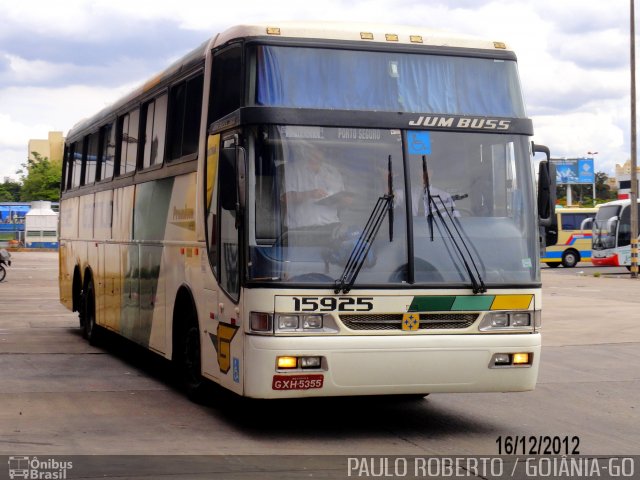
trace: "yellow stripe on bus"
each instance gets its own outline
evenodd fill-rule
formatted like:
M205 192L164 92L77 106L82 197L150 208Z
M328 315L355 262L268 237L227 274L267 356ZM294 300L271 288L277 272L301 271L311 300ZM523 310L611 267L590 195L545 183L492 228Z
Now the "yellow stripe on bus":
M496 295L496 296L491 306L491 310L501 310L524 309L528 309L532 299L534 295L528 294L523 294L521 295Z

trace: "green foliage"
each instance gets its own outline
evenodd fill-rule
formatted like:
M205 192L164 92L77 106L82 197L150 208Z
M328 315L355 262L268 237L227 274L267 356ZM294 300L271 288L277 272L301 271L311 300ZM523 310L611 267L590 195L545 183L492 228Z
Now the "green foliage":
M47 157L43 157L36 152L31 152L35 160L29 159L27 164L23 164L23 170L17 173L23 173L21 178L22 182L22 188L20 194L20 201L46 200L59 201L61 175L62 167L61 162L55 161L50 161ZM26 175L23 174L26 168Z
M11 180L10 178L5 178L4 182L0 184L0 201L5 202L18 202L20 199L21 184L19 182Z
M577 184L572 186L572 202L573 206L590 207L616 199L616 192L612 191L607 183L608 177L606 173L602 172L595 172L595 178L596 198L592 199L593 193L593 188L591 184ZM556 192L558 205L566 206L567 196L567 185L558 185Z

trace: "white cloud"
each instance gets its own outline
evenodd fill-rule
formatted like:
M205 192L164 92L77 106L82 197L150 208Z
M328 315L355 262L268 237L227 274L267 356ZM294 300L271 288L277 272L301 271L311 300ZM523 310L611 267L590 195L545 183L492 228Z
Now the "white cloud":
M161 53L179 39L185 44L202 33L202 40L232 25L256 21L307 20L357 21L415 25L424 28L437 28L506 42L516 51L528 112L533 118L537 142L547 144L555 156L578 157L593 149L600 152L596 159L598 169L613 173L613 166L628 159L629 139L628 8L596 0L437 0L427 2L420 0L326 0L321 3L284 0L261 1L245 0L240 4L224 7L220 3L197 0L67 0L63 7L47 0L21 2L0 0L0 85L7 85L0 92L0 167L5 172L5 163L23 162L29 138L46 138L48 130L67 130L81 118L93 114L128 90L133 79L142 80L154 73L158 65L177 52ZM22 50L2 39L24 42ZM45 45L54 39L61 44Z
M65 134L78 121L93 114L107 106L134 86L127 85L117 89L93 88L85 86L72 86L56 89L37 87L12 87L0 91L0 173L0 179L6 176L14 176L15 171L27 158L28 140L47 138L49 131L61 131Z
M551 148L552 158L573 158L589 156L587 152L600 152L595 157L595 167L597 171L603 171L613 175L616 163L624 163L629 155L623 150L624 142L624 131L618 126L607 112L595 112L593 113L575 113L561 116L553 115L545 115L536 117L534 126L536 142L546 144Z

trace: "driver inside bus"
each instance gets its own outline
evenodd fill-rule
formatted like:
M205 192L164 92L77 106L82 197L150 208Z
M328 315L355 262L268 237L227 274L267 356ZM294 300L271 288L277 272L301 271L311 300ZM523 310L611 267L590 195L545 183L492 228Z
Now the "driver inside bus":
M341 173L334 167L328 163L320 150L316 147L307 143L302 148L298 150L299 154L286 167L284 174L284 193L282 199L286 207L286 224L289 229L296 229L316 227L329 228L337 226L340 222L338 214L339 209L349 204L349 196L346 192L344 182Z

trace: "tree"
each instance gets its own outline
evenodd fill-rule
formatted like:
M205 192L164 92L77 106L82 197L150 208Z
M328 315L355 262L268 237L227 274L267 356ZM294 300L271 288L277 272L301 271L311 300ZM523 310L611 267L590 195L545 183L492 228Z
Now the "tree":
M615 199L615 194L611 190L610 186L607 184L608 178L607 174L603 172L596 172L595 174L596 194L596 198L599 199L606 200Z
M38 152L31 152L34 158L28 160L27 164L23 164L23 170L16 172L24 175L21 176L22 184L22 188L20 194L20 201L46 200L57 201L59 200L62 165L60 161L51 161L46 157L41 156ZM26 175L23 174L26 168Z
M20 183L16 181L12 180L8 177L5 177L4 182L0 184L0 201L7 202L15 202L19 201L20 197L20 192L22 187Z

